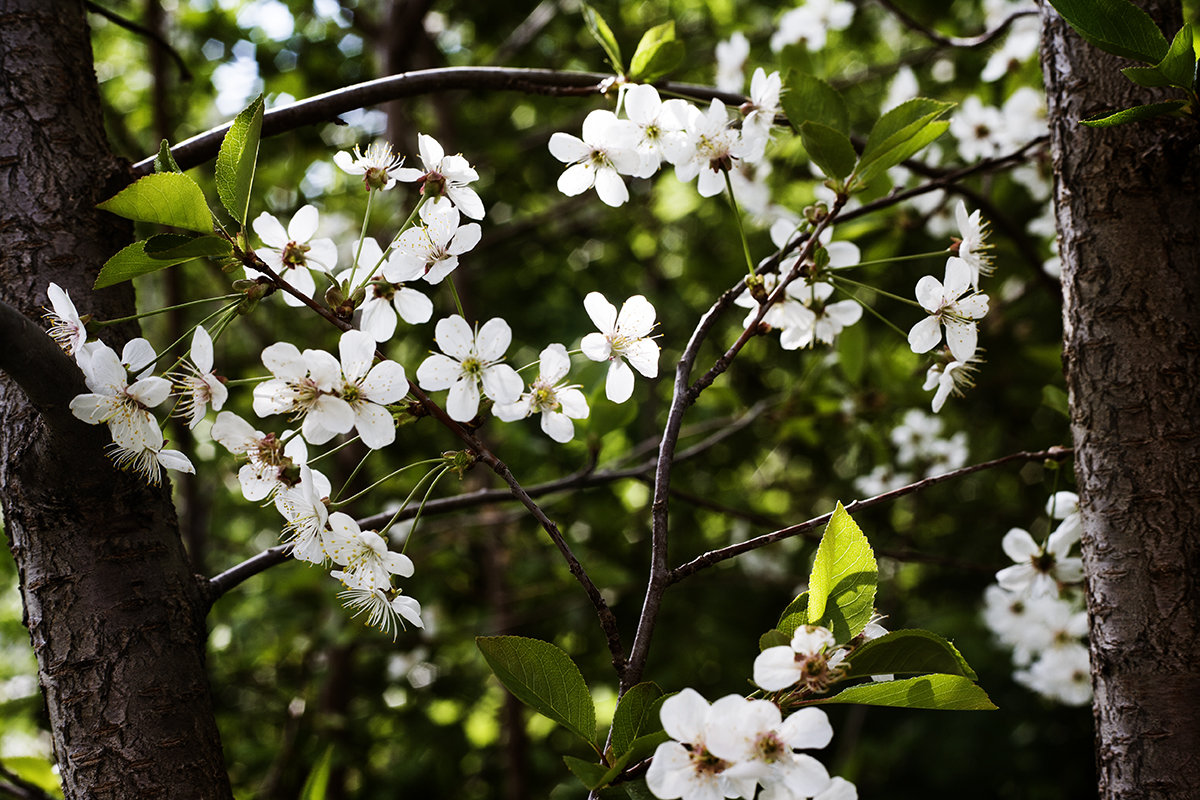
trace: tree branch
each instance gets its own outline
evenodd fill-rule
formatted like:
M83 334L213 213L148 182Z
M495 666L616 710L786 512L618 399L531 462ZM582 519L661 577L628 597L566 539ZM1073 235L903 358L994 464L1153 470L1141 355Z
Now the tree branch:
M1023 451L928 478L864 500L856 500L844 506L847 512L863 509L884 503L905 495L921 491L934 485L977 472L1002 466L1008 463L1051 460L1060 461L1072 457L1074 453L1074 448L1056 446L1043 451ZM801 523L784 528L732 545L708 552L670 571L666 577L667 585L676 583L706 568L725 560L796 535L800 535L828 522L832 516L831 512Z
M0 792L0 797L10 797L16 800L53 800L53 796L36 785L22 778L17 774L0 764Z
M891 0L874 0L881 6L888 10L906 27L942 47L977 49L985 46L1005 33L1017 18L1039 14L1037 8L1013 12L1003 20L993 29L973 37L953 37L944 35L917 20L899 7Z
M144 26L123 17L110 10L103 7L91 0L85 0L84 4L87 10L97 14L119 26L146 38L152 41L167 53L177 65L180 73L180 79L184 81L190 81L192 76L184 60L177 50L164 38L156 32Z

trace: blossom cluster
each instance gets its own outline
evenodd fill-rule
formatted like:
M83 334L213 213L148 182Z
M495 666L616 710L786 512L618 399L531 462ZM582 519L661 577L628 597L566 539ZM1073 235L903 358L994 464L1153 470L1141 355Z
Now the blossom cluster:
M856 479L855 488L863 496L874 496L909 484L919 479L942 474L962 467L968 459L967 432L959 430L947 437L944 433L944 424L941 419L918 409L906 410L900 424L890 432L890 440L895 449L895 456L888 463L875 467L871 472Z
M1038 544L1028 530L1012 528L1002 540L1003 551L1015 563L997 572L995 583L985 590L984 620L998 640L1011 649L1017 682L1045 697L1069 705L1085 705L1091 701L1090 666L1086 639L1088 622L1081 591L1083 572L1081 558L1069 555L1082 534L1077 495L1072 492L1057 492L1048 500L1046 510L1051 519L1061 520L1043 544Z

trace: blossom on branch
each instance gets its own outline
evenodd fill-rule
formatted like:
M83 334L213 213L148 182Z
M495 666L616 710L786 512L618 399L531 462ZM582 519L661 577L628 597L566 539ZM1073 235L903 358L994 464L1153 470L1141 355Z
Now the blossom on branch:
M228 390L220 378L213 373L214 356L212 339L203 326L197 325L194 332L190 352L191 360L182 362L186 371L169 375L173 382L175 391L180 399L176 413L188 420L188 429L195 429L203 419L210 403L214 411L220 411L228 397Z
M47 296L51 303L51 309L43 317L51 323L48 333L67 354L77 358L80 351L87 338L86 327L68 293L52 281L47 288Z
M589 411L585 397L577 385L567 385L564 380L570 367L570 360L564 345L556 343L550 345L540 353L539 376L530 386L530 390L513 403L497 404L494 408L494 414L500 419L507 422L526 418L533 413L541 413L541 429L555 441L562 443L570 441L574 435L573 419L582 419L588 416Z
M367 191L388 189L395 181L404 161L403 157L394 153L390 144L380 141L368 146L366 153L362 154L356 144L353 156L347 151L339 151L333 158L335 164L345 172L354 175L362 175Z
M515 369L500 362L511 341L511 329L502 318L489 319L476 333L462 316L454 315L438 321L434 338L443 352L432 354L417 369L417 379L421 388L431 391L449 389L445 408L451 419L466 423L477 414L481 391L497 404L514 403L520 396L524 384Z
M944 284L932 276L925 276L916 284L916 300L931 315L912 327L908 335L908 341L914 353L924 353L936 346L941 339L941 326L945 328L946 343L955 360L966 363L974 356L977 344L976 320L983 318L988 311L988 298L987 294L969 293L971 285L971 269L963 259L953 256L947 259Z
M327 238L313 239L319 225L319 213L313 205L306 205L297 211L286 228L273 216L265 212L253 221L252 226L264 245L256 251L260 259L286 283L305 296L312 297L315 290L315 282L309 270L314 269L331 273L337 263L337 249L332 240ZM291 307L300 307L304 302L284 291L284 302ZM250 267L245 267L246 279L255 280L263 274Z
M600 199L611 207L621 206L628 200L629 194L621 175L632 175L640 172L641 158L633 146L634 136L629 121L620 119L609 110L597 109L588 114L583 123L582 139L562 132L554 132L549 141L549 150L556 159L569 165L558 179L558 188L564 195L574 196L594 187Z
M659 347L649 335L655 326L656 309L641 295L635 295L626 300L620 312L598 292L591 292L584 298L584 307L600 332L586 335L581 342L581 348L585 356L594 361L609 361L609 368L606 380L606 397L614 403L624 403L632 394L634 379L630 365L647 378L657 378Z
M477 193L467 185L479 179L478 174L461 154L447 156L441 145L432 137L425 134L418 134L418 149L424 169L400 168L394 173L397 179L404 182L417 182L428 203L438 204L441 198L445 198L469 218L478 220L484 217L485 209Z

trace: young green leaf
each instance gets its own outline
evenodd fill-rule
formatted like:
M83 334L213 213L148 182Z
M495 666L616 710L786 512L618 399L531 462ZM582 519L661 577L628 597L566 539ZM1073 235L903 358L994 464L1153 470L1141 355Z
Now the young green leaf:
M1195 85L1197 61L1193 43L1193 30L1191 24L1185 24L1175 36L1168 52L1157 66L1160 73L1168 79L1170 85L1190 91Z
M650 83L664 76L676 67L682 61L685 50L684 43L675 39L675 23L671 21L651 28L643 35L631 60L628 78L632 82Z
M1183 99L1132 107L1110 114L1079 121L1084 125L1100 128L1141 121L1177 112L1187 104Z
M992 703L983 689L969 679L959 675L935 674L901 680L869 683L849 688L831 697L815 700L813 704L853 704L938 710L995 710L996 706Z
M799 627L808 623L808 592L804 591L791 601L781 614L776 629L786 636L790 638Z
M504 686L517 698L539 712L570 730L590 744L594 740L596 723L594 704L589 690L578 668L566 653L551 643L518 636L476 637L477 645L491 669Z
M563 761L570 770L584 785L587 789L591 790L603 785L605 776L609 772L609 768L601 764L565 754Z
M171 172L182 172L171 153L168 140L163 139L160 144L160 149L154 160L154 173Z
M781 104L790 124L797 130L806 122L812 121L826 125L845 134L849 132L849 115L845 102L840 93L823 80L814 76L794 71L788 73L785 83L786 90L781 97Z
M264 112L264 99L261 93L248 107L238 114L224 138L215 163L215 182L220 200L232 217L244 226L248 215L249 198L255 171Z
M1146 12L1127 0L1048 0L1055 9L1085 41L1109 53L1156 65L1167 53L1169 46L1161 31Z
M853 678L887 674L911 674L938 673L958 675L975 680L976 676L954 645L936 634L922 630L896 630L862 644L851 653L847 660L850 668L847 677Z
M875 176L898 164L945 131L949 123L937 125L936 120L952 108L953 104L925 98L913 98L886 112L873 126L859 160L857 176L862 182L868 182ZM930 134L931 129L937 133Z
M162 224L207 234L213 231L212 216L200 187L186 174L171 172L164 172L145 176L129 186L113 197L99 204L98 208L132 220Z
M773 629L761 635L759 639L759 644L760 652L771 647L788 645L791 640L791 636L778 629Z
M810 576L808 594L807 623L829 628L838 642L846 642L861 632L872 616L877 579L877 568L873 552L864 534L839 502L821 540Z
M644 682L631 687L621 698L614 713L612 725L612 747L615 754L620 756L626 753L634 740L643 734L661 727L657 717L657 702L663 695L663 691L656 683Z
M93 288L100 289L201 257L224 258L232 254L232 246L226 241L214 235L194 238L168 234L163 234L144 241L136 242L124 248L109 259L101 269Z
M334 746L330 745L324 751L308 775L300 792L300 800L324 800L327 794Z
M799 131L803 145L810 158L827 177L835 179L845 178L853 171L857 160L857 155L849 138L838 130L823 124L809 121L800 125Z
M587 28L592 37L598 42L606 54L610 64L618 74L624 74L624 69L619 46L611 29L601 15L589 4L585 3L581 6Z
M1131 82L1143 87L1152 88L1171 86L1171 80L1161 72L1157 66L1148 66L1146 67L1129 67L1121 69L1122 74L1126 76Z

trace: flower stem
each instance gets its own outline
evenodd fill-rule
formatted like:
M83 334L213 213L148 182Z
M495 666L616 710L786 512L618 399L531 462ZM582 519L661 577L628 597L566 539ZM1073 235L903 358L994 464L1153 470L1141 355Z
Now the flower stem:
M855 267L869 266L880 264L915 260L937 256L946 256L951 252L946 249L936 251L932 251L924 253L904 255L858 262L860 263L837 269L849 269Z
M342 500L331 502L332 508L338 508L343 507L356 500L388 481L409 469L418 466L427 464L444 462L444 458L434 458L415 462L400 468L394 471L353 495Z
M447 275L446 282L448 283L459 314L465 320L466 316L453 279L453 275Z
M243 297L243 293L232 293L226 295L210 297L191 301L129 316L105 320L92 320L90 324L101 327L146 318L178 309L206 303Z
M907 334L901 329L885 317L881 315L878 311L844 288L834 285L838 290L856 302L864 309L905 338L907 340Z
M839 283L844 283L872 291L880 295L924 310L922 306L914 300L890 293L871 285L838 275L829 275L830 279L835 286Z
M749 275L753 278L756 273L742 221L742 216L733 191L729 170L722 170L726 185L728 199L731 206L745 257Z

